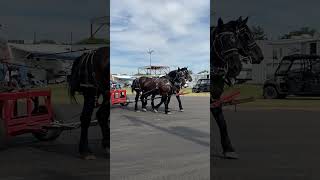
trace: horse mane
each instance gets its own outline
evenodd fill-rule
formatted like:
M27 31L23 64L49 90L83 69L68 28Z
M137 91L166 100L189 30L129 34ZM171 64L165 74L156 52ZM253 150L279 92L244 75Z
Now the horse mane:
M77 100L76 99L75 94L78 88L78 82L76 74L78 71L79 66L78 65L80 61L86 54L85 53L75 59L73 62L71 72L70 78L68 80L68 91L71 102L74 102L78 104Z
M89 54L94 53L93 59L94 58L93 68L98 67L102 67L104 68L99 70L103 72L102 73L100 77L103 79L96 79L94 80L98 81L99 86L103 86L101 91L109 91L110 87L110 82L106 82L110 79L110 54L109 47L102 47L95 50L88 52L84 53L80 56L75 59L72 66L71 73L70 77L68 81L68 89L69 95L71 99L71 102L76 102L77 104L77 101L75 97L75 93L80 90L80 86L79 69L80 68L79 63L80 63L82 58L83 58ZM104 59L108 57L107 61ZM106 55L104 54L107 53Z

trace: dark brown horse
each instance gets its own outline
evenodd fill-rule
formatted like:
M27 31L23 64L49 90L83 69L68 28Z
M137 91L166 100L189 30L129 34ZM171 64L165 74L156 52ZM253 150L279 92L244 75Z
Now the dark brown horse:
M80 119L81 123L81 133L79 145L79 152L82 158L87 159L93 159L95 158L88 144L88 131L91 121L91 117L95 107L96 98L102 95L103 101L100 106L96 114L97 119L101 128L103 137L102 142L102 147L106 149L107 153L109 153L110 147L110 124L109 120L110 110L110 81L109 83L110 75L110 47L101 47L101 48L85 53L74 61L71 74L69 81L69 92L71 97L75 100L75 93L79 92L83 95L84 99L84 103Z
M210 62L210 68L211 102L219 100L224 90L225 83L231 86L230 79L236 79L242 68L240 55L251 58L253 64L259 64L264 58L261 49L256 43L250 30L247 25L248 17L244 20L240 17L238 20L229 22L224 24L221 18L219 18L217 27L211 30L211 38L210 43L211 47ZM238 157L232 144L228 134L227 128L222 109L222 105L218 106L220 107L210 108L210 110L218 125L220 132L222 148L225 158L238 158Z

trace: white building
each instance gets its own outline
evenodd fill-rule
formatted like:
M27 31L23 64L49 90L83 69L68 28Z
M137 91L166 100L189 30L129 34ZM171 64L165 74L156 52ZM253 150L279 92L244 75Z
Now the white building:
M193 87L197 82L199 79L208 79L210 78L210 74L208 72L204 72L202 73L192 74L192 82L190 82L188 83L189 87Z
M320 37L313 37L301 36L299 37L295 37L291 39L287 39L270 41L266 40L267 41L258 41L258 44L262 50L264 55L264 60L258 65L252 65L253 69L252 70L252 81L249 83L263 84L266 79L272 77L274 72L279 64L282 58L289 55L296 54L320 54Z

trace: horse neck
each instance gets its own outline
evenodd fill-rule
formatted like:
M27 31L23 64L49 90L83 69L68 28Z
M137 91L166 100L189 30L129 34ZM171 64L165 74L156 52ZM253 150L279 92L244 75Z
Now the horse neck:
M172 82L179 82L179 79L177 77L177 70L173 71L170 72L170 73L166 75L168 79Z

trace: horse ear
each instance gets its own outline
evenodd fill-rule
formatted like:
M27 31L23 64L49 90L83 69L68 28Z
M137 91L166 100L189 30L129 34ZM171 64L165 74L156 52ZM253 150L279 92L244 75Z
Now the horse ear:
M245 20L244 18L243 24L247 24L249 16L248 18L247 16Z
M242 22L242 16L240 16L238 20L240 22Z
M178 68L178 72L180 70L179 66Z
M222 26L224 24L222 19L220 17L218 20L218 26Z

